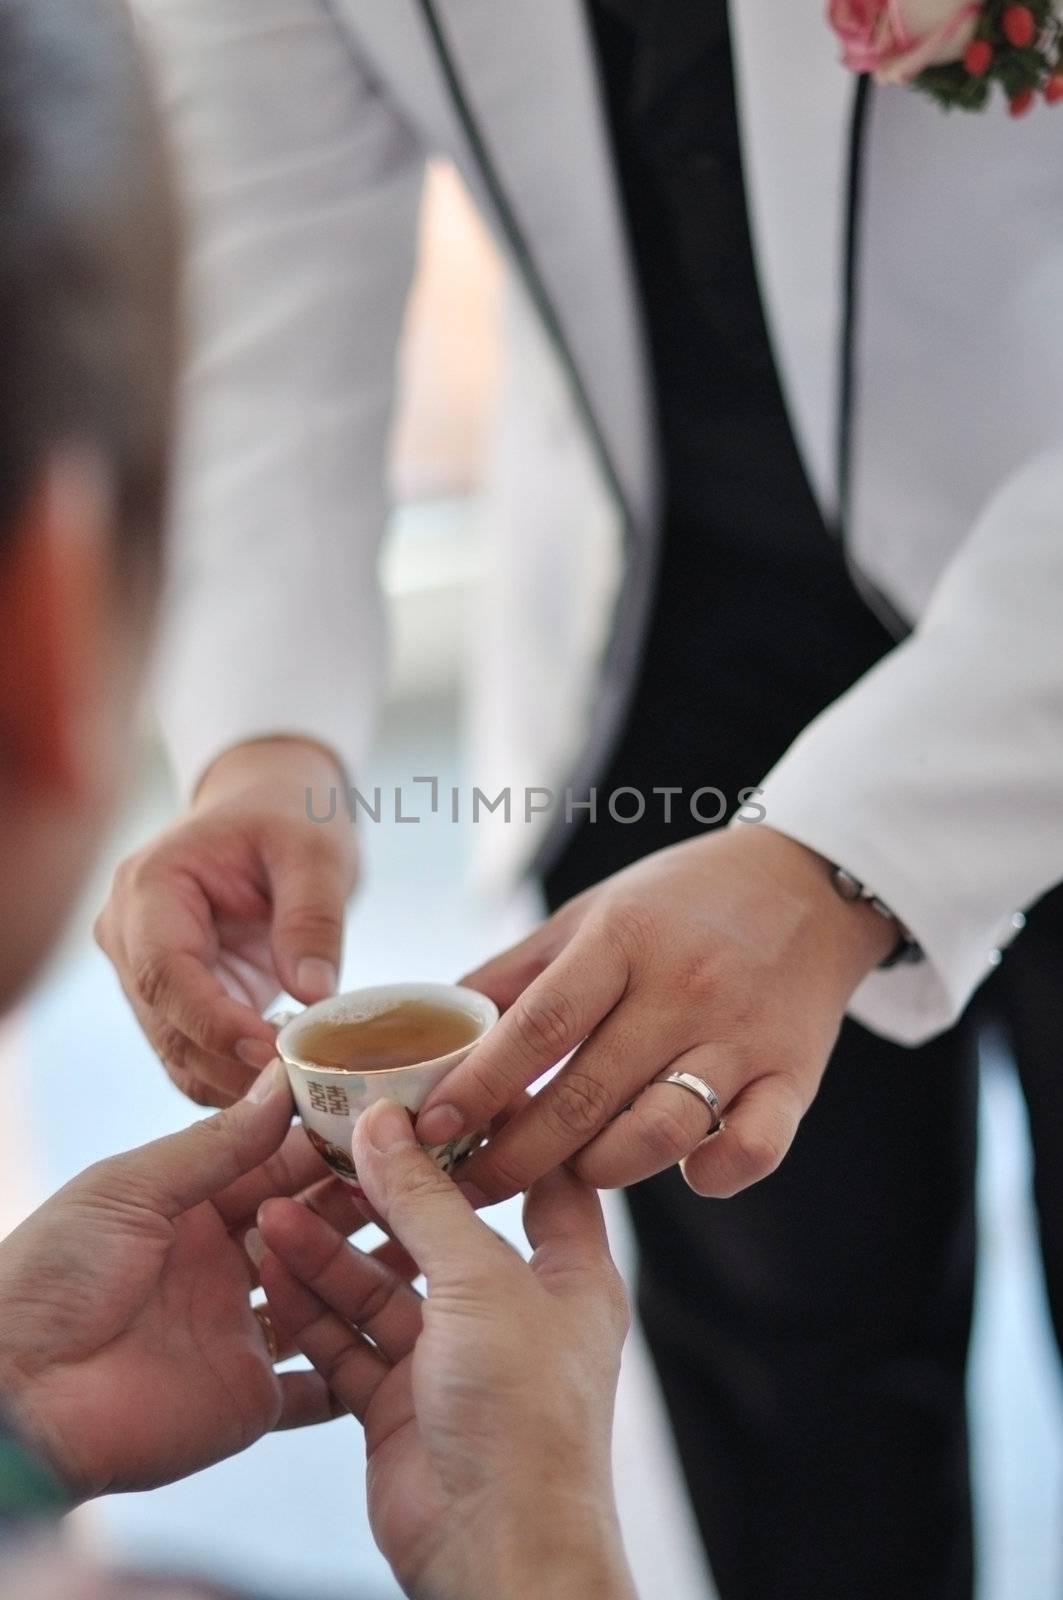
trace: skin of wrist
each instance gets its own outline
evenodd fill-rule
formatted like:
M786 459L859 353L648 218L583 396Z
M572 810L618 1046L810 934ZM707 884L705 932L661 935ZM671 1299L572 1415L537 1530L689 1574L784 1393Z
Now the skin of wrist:
M313 740L287 736L282 738L257 740L233 747L217 757L201 779L194 796L193 805L197 808L211 806L234 794L262 784L300 791L300 795L308 788L346 787L348 781L337 756Z
M624 1551L611 1491L606 1493L569 1487L563 1495L544 1495L540 1481L495 1491L478 1508L470 1508L460 1517L464 1545L472 1562L468 1575L500 1600L635 1600L635 1593Z
M781 888L804 899L810 915L810 934L817 942L817 952L846 1001L863 980L891 954L901 936L899 925L883 916L864 901L848 902L837 893L831 881L832 864L819 854L761 822L732 829L734 836L754 851L763 868L777 875Z
M51 1427L44 1426L36 1413L31 1396L31 1380L16 1361L0 1361L0 1405L23 1445L37 1458L43 1468L56 1484L57 1490L68 1497L68 1510L90 1497L80 1485L80 1475L64 1447L62 1440Z

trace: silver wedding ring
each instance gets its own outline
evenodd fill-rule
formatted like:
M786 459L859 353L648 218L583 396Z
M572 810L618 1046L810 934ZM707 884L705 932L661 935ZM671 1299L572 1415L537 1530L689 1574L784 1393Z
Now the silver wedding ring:
M662 1082L676 1085L695 1095L703 1102L710 1112L711 1122L706 1138L711 1138L722 1131L725 1125L719 1098L714 1089L703 1080L690 1073L684 1072L675 1072L668 1075Z

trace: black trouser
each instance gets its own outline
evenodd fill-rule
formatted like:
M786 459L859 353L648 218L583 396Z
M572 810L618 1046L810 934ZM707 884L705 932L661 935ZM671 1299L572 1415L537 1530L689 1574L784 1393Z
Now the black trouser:
M641 1253L637 1304L661 1381L697 1517L723 1600L968 1600L973 1582L965 1388L975 1260L976 1014L1002 1017L1011 1035L1031 1116L1041 1234L1057 1336L1063 1337L1063 897L1059 892L1044 901L963 1026L916 1050L901 1049L847 1022L820 1092L786 1161L772 1178L733 1200L712 1203L692 1194L674 1170L627 1192Z

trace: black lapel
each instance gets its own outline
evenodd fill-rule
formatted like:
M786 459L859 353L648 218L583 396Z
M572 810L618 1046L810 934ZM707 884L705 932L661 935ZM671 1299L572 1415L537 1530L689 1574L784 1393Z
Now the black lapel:
M859 79L853 105L848 166L844 280L844 305L839 392L838 447L839 535L847 543L851 522L854 435L856 424L858 376L857 367L858 322L860 309L859 278L868 121L873 91L872 79L866 74ZM900 641L910 633L910 626L876 585L851 565L852 576L864 599L890 633Z

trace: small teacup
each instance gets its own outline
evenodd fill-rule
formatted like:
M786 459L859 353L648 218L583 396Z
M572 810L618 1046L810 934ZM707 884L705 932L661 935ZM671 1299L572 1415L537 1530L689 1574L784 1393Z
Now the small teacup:
M416 1114L437 1085L466 1058L499 1018L497 1007L486 997L468 988L433 983L407 983L366 988L325 1000L301 1012L272 1019L281 1024L277 1039L277 1052L286 1065L296 1106L308 1136L330 1169L355 1188L358 1181L351 1151L352 1132L367 1106L381 1099L392 1099ZM402 1017L419 1018L420 1029L409 1028L406 1033L428 1052L426 1059L399 1065L374 1065L368 1052L363 1066L356 1055L345 1057L334 1046L357 1036L359 1025L371 1024L376 1038L392 1036L402 1042ZM448 1173L484 1136L475 1132L428 1151ZM439 1017L437 1032L445 1053L433 1047L432 1017Z

